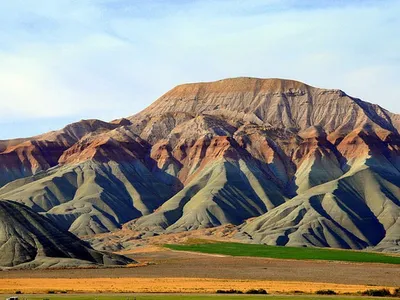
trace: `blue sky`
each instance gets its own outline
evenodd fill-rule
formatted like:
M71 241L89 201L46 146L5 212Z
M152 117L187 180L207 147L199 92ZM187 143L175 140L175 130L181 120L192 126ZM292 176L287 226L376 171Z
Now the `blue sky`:
M398 94L400 67L400 1L352 1L232 0L14 0L0 2L0 139L28 136L63 127L68 123L85 118L95 118L108 120L131 115L141 110L175 85L186 82L207 81L239 76L292 78L323 88L338 88L366 101L376 103L394 112L400 113L400 100Z

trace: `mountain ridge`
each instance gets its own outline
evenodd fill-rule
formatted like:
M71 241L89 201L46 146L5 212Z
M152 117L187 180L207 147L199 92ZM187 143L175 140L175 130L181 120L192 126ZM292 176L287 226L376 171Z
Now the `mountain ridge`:
M299 104L294 101L290 102L290 97L295 97L297 102L301 102L300 105L309 103L313 98L317 98L316 102L310 105L318 104L318 96L331 94L330 103L324 102L319 106L329 108L334 111L341 110L342 115L348 112L335 105L338 100L346 101L345 105L354 105L376 121L375 123L385 129L398 130L398 122L399 116L391 113L377 105L365 102L349 96L341 90L316 88L298 81L277 79L265 79L240 77L212 82L194 83L179 85L167 92L148 107L130 118L134 120L138 117L151 116L173 111L180 113L191 113L195 115L199 113L208 113L207 109L212 110L212 114L221 109L244 113L234 116L249 121L257 122L261 121L268 124L281 125L281 127L289 128L294 125L303 130L310 126L319 125L312 120L301 120L302 116L310 119L309 112L299 112L297 116L289 111L285 112L287 108ZM280 120L274 115L268 115L265 110L272 108L276 109L282 106L282 117L287 119L280 124ZM328 133L338 129L340 121L329 129L325 128ZM396 120L396 124L391 124L387 119L393 116ZM191 105L181 105L182 99ZM361 120L358 125L354 123L352 129L360 126ZM290 118L294 117L294 124L290 124ZM230 103L224 103L227 97ZM239 96L231 95L236 92ZM320 121L327 122L322 118Z

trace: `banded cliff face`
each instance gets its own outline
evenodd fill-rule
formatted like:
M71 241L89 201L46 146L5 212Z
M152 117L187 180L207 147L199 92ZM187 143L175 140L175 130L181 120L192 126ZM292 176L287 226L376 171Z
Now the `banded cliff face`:
M116 127L116 125L96 120L86 120L68 125L64 129L29 138L22 139L8 140L0 141L0 186L19 178L29 176L48 169L57 165L59 159L63 152L72 146L88 133L94 133L112 129Z
M390 113L377 105L370 104L348 96L341 90L328 90L315 88L297 81L276 79L236 78L207 83L186 84L177 87L168 92L138 115L131 119L135 120L138 116L140 120L145 116L153 117L168 113L186 113L192 115L204 114L208 115L224 116L228 119L233 120L246 121L258 124L269 125L280 128L293 129L298 131L307 129L311 126L321 126L328 134L336 131L345 133L368 124L390 130L395 130L398 126L398 116Z
M339 90L318 89L296 81L276 79L235 78L208 83L185 84L172 89L143 111L131 117L111 122L83 121L68 126L63 130L24 140L0 141L0 167L2 171L0 197L21 202L44 214L76 234L85 235L113 230L129 220L128 227L138 231L155 232L182 231L231 223L238 225L253 217L267 218L247 226L243 236L273 244L290 244L291 236L296 236L294 244L359 248L375 246L386 238L385 232L393 232L398 217L399 157L399 116L391 113L378 106L351 97ZM338 242L337 237L347 230L346 225L327 217L332 213L344 217L343 209L324 213L306 202L312 198L331 199L333 194L342 205L349 206L355 196L373 212L375 222L370 225L380 231L374 238L364 238L360 235L351 243ZM275 223L262 223L293 203L302 205L300 216L311 215L297 229L291 215L279 214L288 218L274 235L265 234ZM323 217L330 220L328 228L337 235L302 239L298 237L316 224L309 221ZM373 193L378 193L382 203L393 203L383 215L374 201ZM391 233L389 241L385 240L386 245L396 245L400 237L395 233ZM357 211L350 220L371 216ZM349 224L351 236L360 228ZM363 190L362 184L368 184L370 191ZM344 193L344 189L353 189L352 193Z

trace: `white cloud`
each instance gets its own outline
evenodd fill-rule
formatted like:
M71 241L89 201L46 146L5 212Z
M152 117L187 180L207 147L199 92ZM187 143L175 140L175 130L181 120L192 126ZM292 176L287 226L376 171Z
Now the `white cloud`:
M178 83L211 80L237 76L274 77L293 78L321 87L342 89L354 96L379 104L396 112L400 112L394 81L400 70L400 22L396 15L400 8L399 1L319 1L317 7L314 1L290 1L263 1L259 0L245 1L191 1L63 0L2 1L0 9L0 122L52 117L69 118L101 118L107 120L133 114L148 105L163 93Z

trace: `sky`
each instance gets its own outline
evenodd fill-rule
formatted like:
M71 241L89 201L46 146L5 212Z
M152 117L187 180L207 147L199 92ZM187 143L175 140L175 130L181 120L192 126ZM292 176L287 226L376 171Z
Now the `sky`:
M189 82L208 81L241 76L295 79L317 87L341 89L350 95L380 105L393 112L400 113L399 81L400 65L400 1L336 0L241 0L0 0L0 139L25 137L61 128L69 123L83 119L94 118L108 121L135 114L176 85Z

